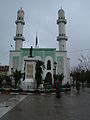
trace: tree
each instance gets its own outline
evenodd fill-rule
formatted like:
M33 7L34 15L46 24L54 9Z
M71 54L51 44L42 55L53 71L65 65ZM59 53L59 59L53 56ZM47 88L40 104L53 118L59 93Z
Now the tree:
M81 70L80 66L77 67L75 67L71 72L70 76L72 76L73 80L73 88L74 86L74 85L75 80L77 84L77 81L80 81L80 76Z
M41 83L42 79L42 66L44 69L44 63L43 62L38 60L36 63L36 70L35 77L37 84L37 89Z
M80 65L77 65L79 66L75 68L71 73L71 75L73 79L73 84L75 80L77 84L77 82L80 82L82 83L82 88L84 88L84 83L86 80L86 74L85 69L84 71Z
M79 59L79 64L82 70L86 70L84 71L90 70L90 60L89 56L85 57L82 53Z
M11 87L11 79L9 75L0 75L0 87L4 86L8 87Z
M21 84L20 83L21 78L23 77L23 73L20 72L22 71L18 71L17 68L14 72L13 70L11 77L12 76L15 82L15 88L17 88L17 85Z
M80 58L79 59L79 63L80 61L79 65L81 68L81 79L83 89L84 87L84 83L87 79L87 85L89 83L90 79L89 80L90 77L89 72L90 74L89 70L90 72L90 58L87 56L86 58L82 53Z
M86 58L82 53L79 59L79 63L78 66L73 69L71 73L71 75L73 79L73 84L75 80L77 84L77 80L78 81L82 83L82 88L84 88L84 84L87 79L87 84L89 84L90 82L90 58L87 56Z
M80 76L80 80L82 84L82 88L84 88L84 83L86 80L86 71L84 70L82 70Z
M87 70L86 72L86 76L87 84L89 87L90 81L90 70Z
M5 75L4 78L6 81L6 85L10 87L11 87L11 79L9 75Z

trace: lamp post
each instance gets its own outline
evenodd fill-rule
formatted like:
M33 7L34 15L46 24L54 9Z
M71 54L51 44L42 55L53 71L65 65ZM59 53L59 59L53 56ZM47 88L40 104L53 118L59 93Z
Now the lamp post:
M53 73L54 80L54 84L55 86L56 78L56 68L57 64L56 61L53 63L54 65L53 71L54 75Z

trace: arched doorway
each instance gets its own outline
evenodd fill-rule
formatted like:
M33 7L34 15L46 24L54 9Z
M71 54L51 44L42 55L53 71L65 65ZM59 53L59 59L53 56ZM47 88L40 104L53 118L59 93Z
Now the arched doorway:
M46 79L48 84L52 85L52 75L49 71L46 75Z

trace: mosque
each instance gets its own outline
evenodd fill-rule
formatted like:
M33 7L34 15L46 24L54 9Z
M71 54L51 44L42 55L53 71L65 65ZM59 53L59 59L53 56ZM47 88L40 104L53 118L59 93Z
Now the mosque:
M57 40L59 44L59 50L56 50L56 48L40 48L38 45L38 40L36 35L36 46L34 47L27 48L23 48L23 43L25 40L24 36L23 35L23 28L25 24L24 17L24 12L22 8L17 12L17 20L15 21L16 27L16 36L14 37L15 45L15 50L10 50L9 61L9 73L11 74L13 70L21 70L24 74L25 72L25 78L24 82L23 80L21 81L23 88L23 89L27 89L27 87L29 88L34 84L35 80L35 69L36 61L39 60L44 62L45 68L44 70L43 68L43 76L42 74L43 82L46 78L48 82L48 83L52 85L54 84L54 80L53 75L59 73L59 74L63 73L64 75L63 85L64 83L65 85L68 81L70 84L70 59L67 57L66 42L68 39L68 37L66 35L66 31L65 26L67 22L67 20L65 18L65 13L63 9L61 8L58 12L58 16L57 23L59 31L59 35L57 36ZM32 52L31 55L30 57L30 52Z

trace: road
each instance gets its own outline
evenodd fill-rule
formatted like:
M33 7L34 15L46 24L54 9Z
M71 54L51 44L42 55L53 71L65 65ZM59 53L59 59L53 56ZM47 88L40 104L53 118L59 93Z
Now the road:
M0 119L1 120L90 120L90 89L86 88L87 89L81 90L79 95L77 94L75 89L74 89L69 93L61 93L61 98L59 99L54 95L29 95L23 100L12 109Z

